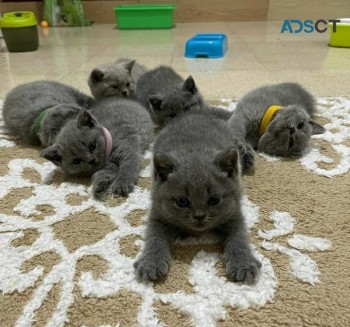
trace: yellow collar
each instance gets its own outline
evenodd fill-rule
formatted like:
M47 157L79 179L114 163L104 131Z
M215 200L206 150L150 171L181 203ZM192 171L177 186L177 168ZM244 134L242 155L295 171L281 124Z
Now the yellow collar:
M262 136L265 132L269 123L270 123L271 119L275 112L276 112L281 109L282 109L282 106L277 105L273 105L268 108L263 117L261 122L259 132L259 136Z

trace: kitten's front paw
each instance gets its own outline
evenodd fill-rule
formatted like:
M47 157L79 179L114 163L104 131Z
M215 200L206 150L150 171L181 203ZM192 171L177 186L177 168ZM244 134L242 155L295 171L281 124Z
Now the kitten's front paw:
M261 263L255 257L251 256L246 256L248 257L242 258L237 260L236 258L232 257L228 259L224 259L225 266L228 277L232 280L236 282L243 282L247 284L251 284L255 283L261 267Z
M131 183L128 181L122 181L118 179L114 180L111 187L111 190L114 195L125 196L126 196L133 191L134 187L133 183Z
M105 197L109 189L109 187L111 183L111 178L109 174L105 174L98 172L93 176L93 184L92 191L93 195L96 199L101 200Z
M170 258L164 257L160 258L156 258L153 256L148 256L143 256L134 263L134 266L137 277L141 280L146 281L155 281L160 278L167 275L169 270L170 262Z

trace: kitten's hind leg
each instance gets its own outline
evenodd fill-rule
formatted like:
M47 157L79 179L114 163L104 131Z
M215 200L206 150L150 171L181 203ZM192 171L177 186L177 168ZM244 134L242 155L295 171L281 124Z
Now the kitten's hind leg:
M254 150L250 144L244 141L238 140L240 139L235 139L235 144L238 150L240 155L242 168L243 172L247 172L253 169L255 162L255 154Z

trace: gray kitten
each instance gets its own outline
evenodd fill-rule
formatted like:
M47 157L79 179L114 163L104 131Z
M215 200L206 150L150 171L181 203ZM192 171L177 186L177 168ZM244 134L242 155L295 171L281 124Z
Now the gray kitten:
M189 111L200 110L205 110L209 111L214 115L221 115L228 118L228 111L222 109L207 105L204 101L198 89L192 76L189 76L185 81L170 67L164 66L160 66L144 74L137 83L137 98L149 111L154 122L158 127L162 127L173 119Z
M122 58L115 62L101 65L94 69L89 76L88 83L91 91L95 99L102 99L113 96L122 97L135 97L136 84L140 77L146 72L146 68L140 65L133 60Z
M52 143L56 135L65 122L75 116L82 107L89 108L94 102L93 98L83 93L72 87L56 82L43 80L22 84L16 87L6 95L3 107L3 115L6 127L14 134L19 137L27 144L48 146Z
M250 92L242 98L228 122L232 132L237 138L245 139L248 142L246 151L254 153L252 147L260 151L274 155L287 156L300 156L308 145L311 135L324 133L325 129L321 126L312 120L315 113L315 105L313 96L298 84L294 83L283 83L279 84L260 87ZM274 113L266 126L266 131L261 125L265 114L270 106L278 105L283 108ZM247 163L248 166L254 163Z
M100 200L109 192L118 195L128 195L133 189L134 185L138 178L143 151L147 148L152 138L152 122L148 112L138 102L120 98L110 98L97 102L89 111L81 110L76 118L69 121L61 130L52 146L42 151L42 156L51 161L58 166L66 173L74 175L92 175L93 195Z
M254 282L261 266L260 262L252 254L244 218L241 211L241 202L242 192L241 188L239 155L235 148L227 124L222 120L202 113L189 113L167 125L159 134L154 145L154 176L152 186L152 204L149 221L146 231L146 242L143 252L134 265L138 278L145 280L156 280L168 273L171 257L170 248L176 238L210 232L220 236L224 245L223 259L228 277L233 280L250 283Z

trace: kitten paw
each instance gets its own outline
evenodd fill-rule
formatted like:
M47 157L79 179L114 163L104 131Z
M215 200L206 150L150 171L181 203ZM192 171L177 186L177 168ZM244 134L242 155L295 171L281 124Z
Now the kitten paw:
M239 146L239 150L241 154L242 160L242 165L243 171L247 171L253 168L254 167L255 159L255 154L253 148L248 144L241 144L243 145Z
M261 267L262 266L260 262L251 255L243 260L238 260L234 258L228 259L225 263L226 272L229 278L230 279L236 282L242 282L248 284L253 284L255 283Z
M132 183L120 181L121 180L115 180L112 184L111 188L111 192L115 195L124 196L126 196L134 190L134 186Z
M105 197L108 191L109 187L111 183L111 179L109 175L96 173L93 177L93 184L92 191L93 195L96 199L101 200Z
M170 258L165 257L161 258L156 258L153 256L143 256L135 262L134 265L136 275L140 280L147 281L155 281L164 276L166 276L169 270L170 262Z

